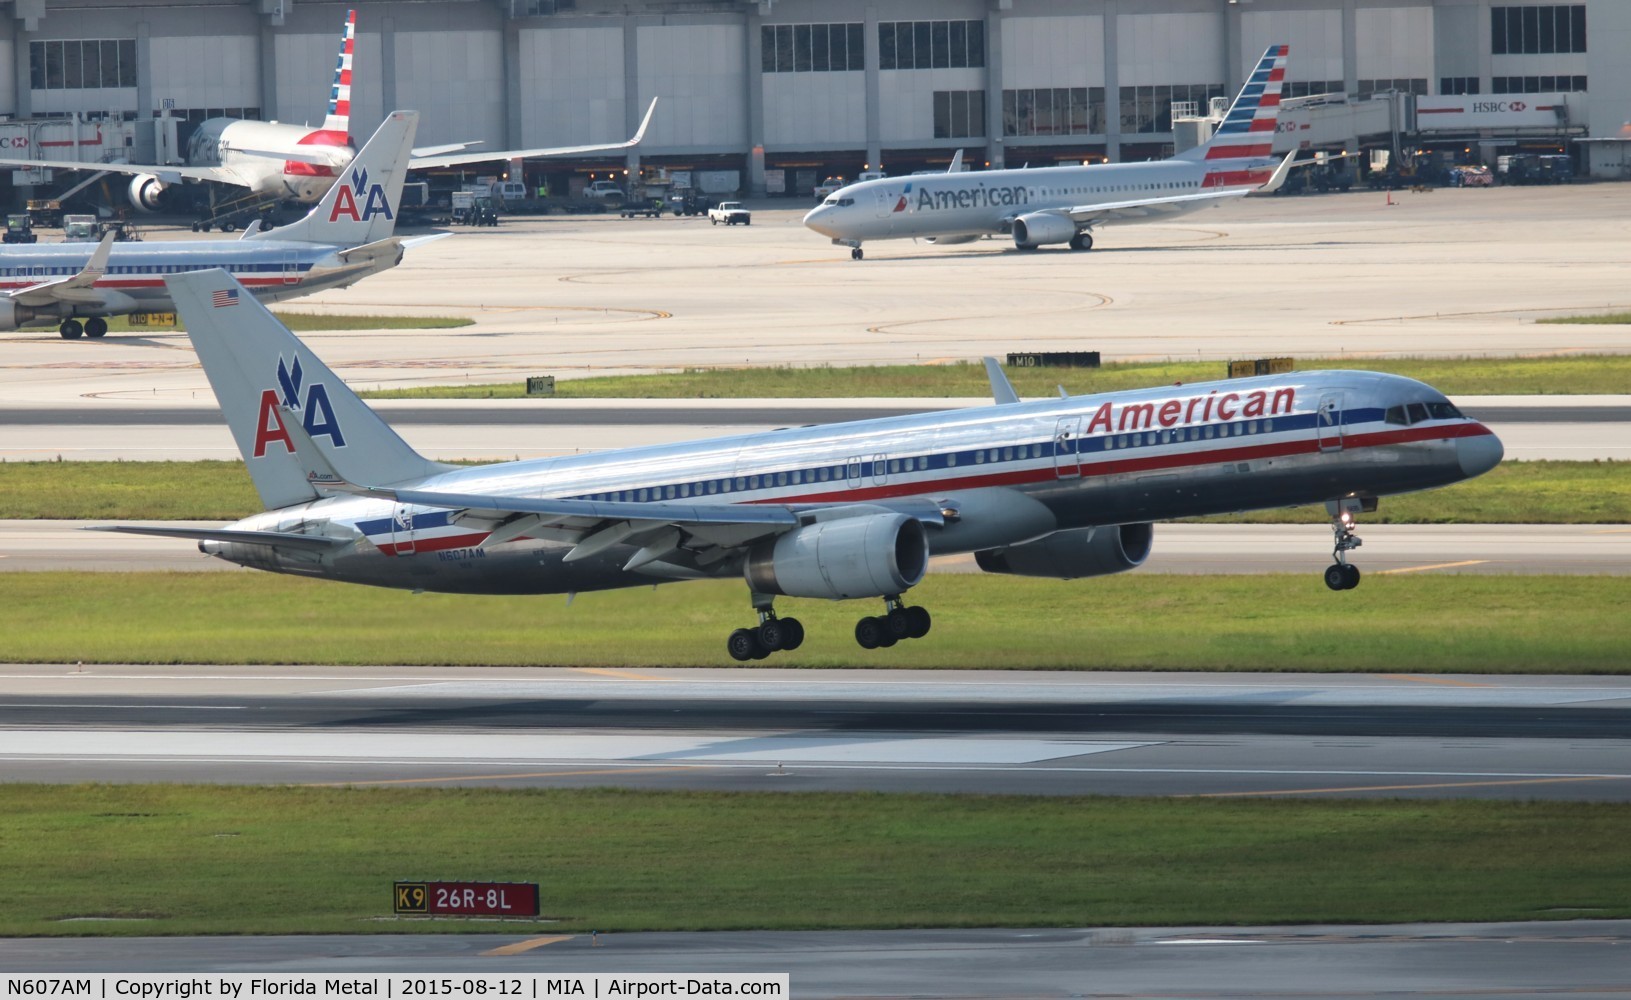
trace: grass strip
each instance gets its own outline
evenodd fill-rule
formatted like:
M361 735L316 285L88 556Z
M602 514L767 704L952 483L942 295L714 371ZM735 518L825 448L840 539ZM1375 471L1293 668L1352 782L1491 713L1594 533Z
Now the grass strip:
M0 519L234 520L262 509L241 461L167 462L0 462ZM1418 524L1456 523L1631 524L1631 462L1598 461L1586 462L1507 462L1482 477L1441 490L1384 499L1377 514L1365 516L1365 523ZM1326 523L1323 505L1252 512L1217 519L1245 523Z
M473 325L474 320L469 317L329 314L274 311L274 315L285 325L296 332L404 329L432 329L455 328ZM186 329L182 323L133 326L127 316L107 317L109 333L142 333L180 331Z
M64 786L0 785L0 872L8 887L0 931L5 936L528 931L527 924L450 921L387 922L392 880L463 878L541 882L543 909L557 931L1242 924L1521 920L1631 914L1623 887L1631 877L1631 805L1572 802L1208 800L802 793L671 793L607 790L327 789L103 785ZM126 917L129 921L63 921L72 917Z
M1569 325L1577 324L1584 325L1624 325L1631 324L1631 313L1625 312L1574 316L1540 318L1535 321L1540 324Z
M932 635L885 650L864 651L852 639L856 619L878 611L879 603L782 599L777 610L802 619L809 635L800 650L775 655L775 666L1098 670L1102 669L1617 674L1631 671L1631 576L1370 575L1357 590L1331 594L1318 579L1324 564L1311 563L1305 574L1233 576L1133 574L1069 582L969 575L932 576L910 594L936 616ZM724 648L729 631L752 622L741 581L712 581L581 594L569 608L563 596L514 597L420 594L266 574L49 572L0 575L0 662L283 664L550 665L588 667L733 666Z
M838 398L865 397L983 397L990 391L983 366L972 361L940 365L714 369L691 368L677 373L563 379L557 383L555 398ZM1298 370L1355 369L1393 373L1425 381L1449 395L1612 394L1631 393L1631 355L1605 354L1537 357L1383 358L1355 357L1297 358ZM1007 374L1021 396L1054 396L1058 384L1075 394L1130 390L1165 384L1213 381L1227 377L1227 365L1221 361L1110 362L1099 368L1007 368ZM525 398L525 382L480 385L429 386L364 392L371 398Z

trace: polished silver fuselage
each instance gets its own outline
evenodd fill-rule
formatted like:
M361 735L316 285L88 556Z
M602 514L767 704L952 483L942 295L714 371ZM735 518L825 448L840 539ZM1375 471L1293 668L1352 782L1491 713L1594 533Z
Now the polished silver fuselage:
M1129 523L1401 493L1441 486L1480 474L1500 460L1501 444L1486 427L1462 416L1391 424L1385 415L1409 403L1448 405L1441 393L1411 379L1366 372L1327 371L977 407L448 471L403 488L442 492L685 504L880 505L950 512L927 532L933 553L965 552L1018 544L1060 529ZM579 535L552 536L547 527L518 540L483 545L493 525L467 514L352 496L336 496L251 517L233 527L325 535L350 541L330 552L298 552L225 542L202 542L205 551L258 568L385 586L468 593L556 593L646 584L674 578L623 569L634 550L618 546L594 558L562 563ZM685 577L740 575L741 559L726 559Z

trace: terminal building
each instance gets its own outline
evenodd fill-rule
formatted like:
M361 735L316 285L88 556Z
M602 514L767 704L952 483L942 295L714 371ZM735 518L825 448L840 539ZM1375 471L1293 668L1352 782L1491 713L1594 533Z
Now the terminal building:
M175 118L181 131L215 115L320 124L326 109L342 22L349 7L357 8L351 130L360 141L393 108L420 111L419 146L481 140L492 150L620 141L632 133L651 98L662 99L645 142L627 156L492 166L483 172L523 171L525 182L577 187L595 176L686 171L720 190L804 197L825 176L942 168L959 148L974 168L1145 159L1170 154L1175 142L1174 108L1204 116L1211 100L1234 94L1244 73L1271 43L1290 44L1282 146L1354 150L1399 144L1447 150L1464 162L1494 162L1502 153L1570 153L1578 173L1615 179L1631 173L1631 2L1532 3L1479 0L402 0L350 4L292 0L13 0L0 11L0 148L13 157L98 160L173 155L153 120ZM44 180L38 171L0 175L19 186Z

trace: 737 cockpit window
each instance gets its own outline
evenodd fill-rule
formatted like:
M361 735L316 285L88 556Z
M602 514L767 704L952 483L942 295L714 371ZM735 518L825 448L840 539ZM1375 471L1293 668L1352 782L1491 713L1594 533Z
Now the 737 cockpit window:
M1465 419L1460 410L1448 401L1425 402L1417 402L1389 407L1385 412L1385 422L1390 424L1409 425L1430 419Z

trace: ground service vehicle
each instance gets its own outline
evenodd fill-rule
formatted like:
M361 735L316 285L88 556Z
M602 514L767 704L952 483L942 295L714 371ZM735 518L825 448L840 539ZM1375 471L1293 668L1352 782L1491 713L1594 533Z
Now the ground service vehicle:
M848 184L843 176L831 176L826 178L812 190L816 199L824 200Z
M588 185L584 190L584 195L589 198L620 199L624 198L624 191L616 182L609 180L597 180Z
M710 209L708 213L711 223L715 225L722 223L729 225L734 225L738 224L747 225L751 224L751 213L740 202L732 201L724 201Z
M664 208L664 203L661 199L653 198L647 198L634 201L626 202L620 210L620 215L625 218L631 218L641 216L656 218L660 216Z
M6 229L3 235L3 242L9 244L31 244L37 242L38 237L33 231L31 218L27 213L9 214L6 219Z
M62 224L65 240L69 242L97 242L101 237L101 230L96 216L88 214L69 214L62 217Z

